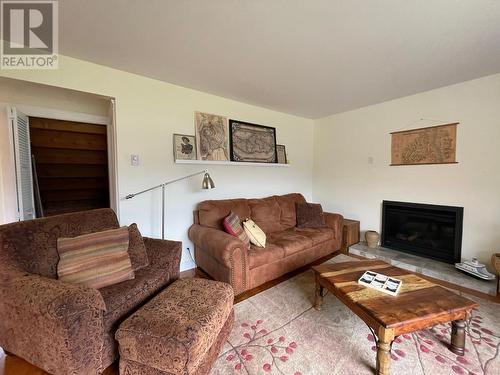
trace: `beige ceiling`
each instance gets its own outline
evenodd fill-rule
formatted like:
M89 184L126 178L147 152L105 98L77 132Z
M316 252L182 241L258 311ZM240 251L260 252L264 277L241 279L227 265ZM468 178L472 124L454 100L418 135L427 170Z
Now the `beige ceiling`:
M60 51L66 55L249 103L309 118L316 118L479 77L500 72L500 1L495 0L177 0L60 0Z

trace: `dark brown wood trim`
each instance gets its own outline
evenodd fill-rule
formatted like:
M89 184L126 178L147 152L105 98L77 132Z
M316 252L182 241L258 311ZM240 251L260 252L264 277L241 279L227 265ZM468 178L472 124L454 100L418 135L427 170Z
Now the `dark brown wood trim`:
M180 272L180 279L189 278L194 278L195 276L196 269L190 269Z

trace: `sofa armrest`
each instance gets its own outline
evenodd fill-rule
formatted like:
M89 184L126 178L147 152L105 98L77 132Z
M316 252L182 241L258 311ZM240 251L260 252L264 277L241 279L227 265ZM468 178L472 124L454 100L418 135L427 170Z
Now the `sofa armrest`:
M105 302L98 290L75 284L71 284L37 275L29 274L11 267L1 267L1 271L7 271L0 283L0 346L51 373L57 374L70 373L81 373L96 374L102 371L102 349L104 337L103 315L106 309Z
M169 272L171 280L173 281L178 279L180 274L180 265L182 253L182 242L176 241L156 239L144 237L144 241L149 261L150 267L161 268L166 270Z
M197 264L217 280L230 283L233 288L235 295L237 295L248 289L249 281L248 247L239 239L223 231L194 224L189 231L189 237L194 243Z
M334 233L334 238L337 239L341 239L342 237L343 223L343 216L339 214L334 213L324 212L324 216L326 223L329 227L333 229Z
M189 230L189 237L195 245L201 248L222 264L227 266L231 266L231 258L234 251L239 250L246 252L246 247L240 239L221 230L202 226L194 223Z

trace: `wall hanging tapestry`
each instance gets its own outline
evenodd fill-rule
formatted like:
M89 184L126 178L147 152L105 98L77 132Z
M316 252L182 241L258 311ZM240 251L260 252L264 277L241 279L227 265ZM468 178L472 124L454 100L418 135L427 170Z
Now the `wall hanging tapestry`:
M197 152L198 158L202 160L225 161L229 160L228 126L227 118L222 116L199 112L195 112L195 124Z
M457 163L456 158L456 143L457 127L458 123L447 124L422 128L400 131L391 133L392 138L391 143L391 165L395 166L402 165L437 164L442 164Z
M276 148L276 128L264 126L234 120L230 120L230 140L231 160L241 162L252 162L273 163L277 163Z

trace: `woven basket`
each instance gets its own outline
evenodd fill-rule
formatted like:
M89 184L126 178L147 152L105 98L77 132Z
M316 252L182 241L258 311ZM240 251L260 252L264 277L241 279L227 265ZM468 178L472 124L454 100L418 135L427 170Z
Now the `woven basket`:
M496 253L492 255L491 259L491 263L497 275L500 275L500 253Z

